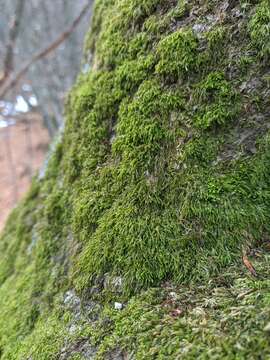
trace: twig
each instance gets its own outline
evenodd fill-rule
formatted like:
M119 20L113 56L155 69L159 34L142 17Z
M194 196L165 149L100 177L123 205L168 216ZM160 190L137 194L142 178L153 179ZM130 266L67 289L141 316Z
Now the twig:
M18 0L17 3L16 7L13 21L11 27L10 27L8 44L7 45L6 52L4 60L4 67L3 74L0 80L0 86L2 86L8 79L10 74L14 69L14 49L17 37L18 37L20 25L23 14L25 2L25 0Z
M75 29L79 24L82 19L86 14L91 7L93 2L89 2L82 10L78 17L74 20L70 28L65 31L53 42L47 47L44 49L38 52L23 66L21 70L20 70L15 74L11 80L3 89L0 93L0 98L2 98L6 95L8 91L16 85L29 69L33 64L44 57L45 57L53 51L68 38Z

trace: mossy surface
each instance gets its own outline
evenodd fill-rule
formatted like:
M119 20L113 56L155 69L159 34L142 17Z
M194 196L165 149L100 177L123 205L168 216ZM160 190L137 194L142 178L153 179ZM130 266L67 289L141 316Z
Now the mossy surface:
M270 21L270 4L268 0L260 2L261 3L257 7L253 16L250 21L249 26L250 34L252 41L253 45L257 47L261 55L269 58L270 54L270 25L269 27Z
M92 27L85 44L85 61L91 61L91 71L80 75L67 101L65 131L55 147L44 176L34 180L29 194L11 216L0 239L0 359L86 359L90 351L99 359L105 359L116 351L126 351L133 359L220 358L228 359L263 358L269 356L268 326L269 320L269 265L270 183L269 90L269 1L240 2L167 0L96 0ZM88 309L97 301L93 318L89 314L65 307L65 294L74 288L81 299L80 307ZM252 254L255 248L260 250L255 259L260 277L253 280L243 271L242 252ZM121 279L121 291L116 293L102 289L107 276ZM122 312L112 310L114 300L127 305ZM169 300L171 291L177 298Z
M253 359L268 358L270 354L269 334L268 330L270 315L269 307L270 303L269 290L269 255L265 257L261 253L259 258L252 259L253 263L261 274L261 278L255 281L245 274L242 268L229 268L221 275L208 282L195 285L176 287L169 283L164 284L163 288L153 288L134 297L130 300L122 312L117 311L108 306L104 310L98 322L94 323L90 329L85 329L99 348L96 359L104 359L109 352L117 348L123 349L125 354L133 354L133 359L236 359ZM108 323L108 318L110 326L103 325Z

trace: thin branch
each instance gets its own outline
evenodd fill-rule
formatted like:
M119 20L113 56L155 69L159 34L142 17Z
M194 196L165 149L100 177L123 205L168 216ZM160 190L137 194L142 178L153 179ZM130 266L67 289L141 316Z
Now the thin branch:
M23 14L25 4L25 0L18 0L17 3L14 16L9 32L9 38L8 43L6 48L6 52L4 60L4 68L2 77L0 79L0 86L1 86L8 80L9 76L14 69L14 51L15 45L19 32L20 25Z
M65 31L53 42L49 46L42 50L38 52L23 66L21 70L18 71L7 85L3 89L0 93L0 98L2 98L6 95L8 91L16 85L34 63L45 57L52 52L68 38L79 24L84 16L85 16L92 5L92 2L89 2L82 10L78 17L74 20L70 28Z

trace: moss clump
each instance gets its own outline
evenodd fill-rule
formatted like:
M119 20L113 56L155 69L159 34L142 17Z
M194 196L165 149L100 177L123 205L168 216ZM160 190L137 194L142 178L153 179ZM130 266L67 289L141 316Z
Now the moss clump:
M203 129L207 129L214 125L224 125L228 121L236 118L239 109L237 95L230 83L225 78L224 74L220 72L212 72L197 85L195 100L201 105L198 110L198 114L195 119L196 125Z
M218 25L220 26L216 26L208 32L206 34L206 39L208 43L208 47L209 49L207 61L209 64L213 64L215 68L217 66L216 65L225 61L226 61L226 57L225 55L226 49L229 39L228 40L228 35L229 35L225 26Z
M161 41L158 46L158 54L160 59L156 67L156 72L164 76L180 77L192 71L196 71L197 63L197 59L198 41L195 36L191 30L187 29L188 30L180 30L168 36Z
M124 102L119 112L119 121L116 130L118 135L113 144L112 151L117 156L121 156L123 169L128 163L131 171L133 166L141 171L151 171L156 160L156 156L160 153L160 150L170 142L171 135L168 126L168 120L170 112L181 107L182 101L181 97L171 92L164 92L156 81L145 81L139 88L134 98L128 105Z
M264 0L266 1L262 1L257 5L255 13L251 19L249 23L249 30L253 46L254 45L258 49L261 56L265 56L269 57L270 53L270 4L268 0Z
M108 68L113 68L129 57L132 58L132 54L138 51L142 53L150 47L151 47L151 39L147 37L147 33L140 32L141 27L147 17L154 13L157 8L162 2L159 0L146 0L142 1L109 2L105 7L102 1L98 1L96 5L97 11L97 15L95 27L99 30L98 39L91 37L88 40L87 48L95 46L98 57L97 61L99 66L104 66ZM106 18L101 20L99 16L104 15L99 9L103 9L106 8ZM91 33L93 37L96 33Z

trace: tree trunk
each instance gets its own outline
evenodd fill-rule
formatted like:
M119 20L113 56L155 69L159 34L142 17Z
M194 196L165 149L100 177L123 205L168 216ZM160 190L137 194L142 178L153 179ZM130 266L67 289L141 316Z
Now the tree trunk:
M65 129L56 140L47 162L45 174L34 180L29 194L10 217L0 242L0 350L3 359L208 359L265 359L269 358L269 262L270 186L269 99L270 13L268 0L257 2L213 1L205 2L145 0L98 1L91 29L86 39L85 51L88 62L67 100Z

